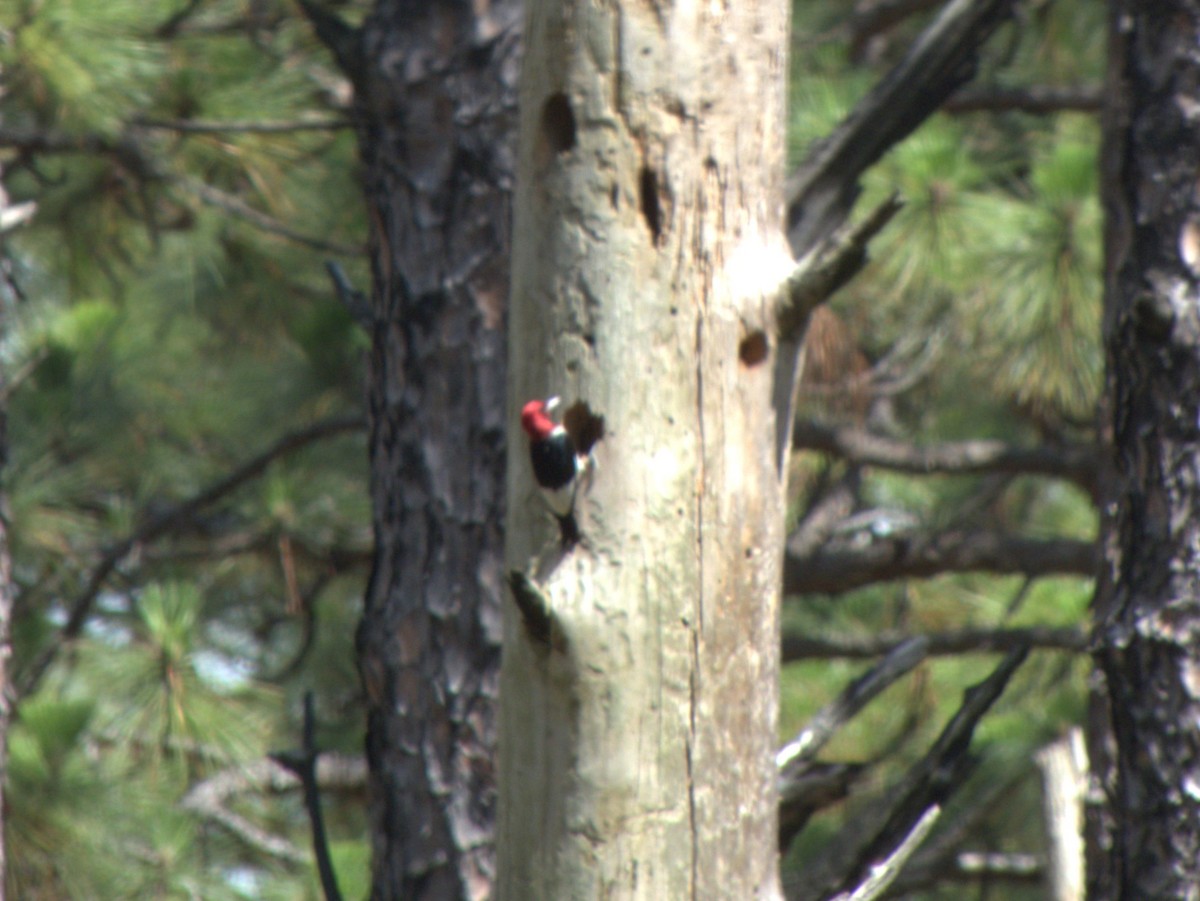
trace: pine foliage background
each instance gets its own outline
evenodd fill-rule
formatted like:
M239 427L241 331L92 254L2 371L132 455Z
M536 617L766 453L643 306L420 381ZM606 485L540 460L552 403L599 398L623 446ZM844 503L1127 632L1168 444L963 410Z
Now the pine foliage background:
M308 823L299 795L265 755L299 745L302 693L316 691L321 747L358 761L363 731L352 648L371 541L360 403L365 337L336 299L322 261L334 258L359 285L367 279L353 135L345 125L349 89L290 2L0 1L0 69L5 97L0 137L5 187L13 201L37 201L31 224L5 237L3 298L18 323L3 343L4 363L15 384L9 399L11 456L6 475L19 594L15 642L20 707L11 738L7 831L10 898L316 898ZM367 839L359 784L324 793L337 860L348 861L343 886L362 888ZM112 570L87 602L86 624L74 636L62 634L94 575L108 564ZM227 491L221 482L287 437L302 437ZM36 662L53 648L54 660L34 684ZM241 789L219 795L222 780L241 780ZM189 503L216 486L210 502Z

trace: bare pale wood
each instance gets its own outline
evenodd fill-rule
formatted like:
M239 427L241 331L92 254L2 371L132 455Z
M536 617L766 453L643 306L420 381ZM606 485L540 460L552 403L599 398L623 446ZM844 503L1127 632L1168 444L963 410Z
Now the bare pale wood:
M506 563L523 604L507 603L502 689L498 899L688 898L777 898L775 746L783 495L774 449L775 421L771 398L777 292L792 267L782 233L783 98L788 4L531 2L527 22L510 333L509 407L550 393L585 402L607 425L577 509L584 542L565 554L535 490L525 453L509 455ZM514 416L510 446L525 447Z

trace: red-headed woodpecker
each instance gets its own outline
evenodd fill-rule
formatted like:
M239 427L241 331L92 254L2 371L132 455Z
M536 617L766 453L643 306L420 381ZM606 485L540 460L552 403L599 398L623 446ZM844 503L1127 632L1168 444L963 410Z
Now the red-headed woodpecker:
M547 400L533 399L524 405L521 417L522 426L530 440L530 457L535 480L544 491L548 504L559 524L563 547L572 547L581 537L574 515L575 499L578 487L577 476L586 465L586 458L581 458L577 451L576 444L564 426L553 421L549 414L557 406L558 398L554 397Z

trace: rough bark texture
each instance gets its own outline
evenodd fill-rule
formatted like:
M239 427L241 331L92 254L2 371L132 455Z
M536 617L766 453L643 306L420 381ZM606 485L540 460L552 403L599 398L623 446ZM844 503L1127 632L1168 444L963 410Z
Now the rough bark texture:
M526 454L509 457L507 555L516 603L507 603L501 702L501 794L497 896L501 899L688 898L770 898L778 895L774 750L778 668L778 609L783 517L771 397L774 291L790 264L783 240L781 179L787 3L762 1L732 4L543 2L530 3L521 97L522 121L510 337L509 404L552 393L586 402L607 426L577 508L584 542L563 554L555 526L536 496ZM514 420L508 434L515 448L524 442Z
M504 337L519 15L515 0L482 3L382 0L361 31L358 59L343 51L339 57L356 78L356 110L371 230L373 343L369 383L370 450L376 555L358 639L360 667L367 699L374 899L482 898L490 890L493 862L495 704L499 670L504 448Z
M1108 717L1093 717L1090 742L1109 810L1093 813L1088 898L1102 899L1200 898L1200 192L1197 188L1197 157L1200 150L1200 4L1194 0L1112 0L1113 44L1105 152L1107 272L1105 337L1108 366L1107 424L1112 450L1106 517L1105 566L1096 601L1095 658L1107 688Z

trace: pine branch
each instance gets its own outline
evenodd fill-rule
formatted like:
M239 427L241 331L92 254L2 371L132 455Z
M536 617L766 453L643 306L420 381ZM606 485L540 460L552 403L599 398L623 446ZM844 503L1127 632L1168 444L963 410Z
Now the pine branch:
M141 525L104 552L81 590L68 605L67 619L55 637L15 680L18 697L26 697L32 693L66 644L78 637L89 618L96 599L113 573L141 546L165 536L188 522L201 510L215 503L264 473L270 464L315 442L332 436L364 429L363 420L356 415L329 419L285 435L265 450L193 496L151 516L144 517Z
M182 542L189 536L188 524L183 522L172 534L181 540L166 548L147 548L139 551L141 559L148 563L157 565L231 558L240 555L271 555L279 536L278 529L274 527L263 530L222 531L214 535L213 530L200 522L199 539L193 546ZM353 568L369 565L373 558L373 549L368 545L356 546L352 544L315 546L306 543L293 534L291 540L293 552L298 559L325 572L339 574Z
M322 252L351 257L361 257L365 251L364 246L341 244L307 235L256 209L238 197L223 191L197 179L179 179L177 183L205 203L229 213L263 231Z
M782 639L782 662L789 663L806 660L874 658L892 654L916 638L923 640L926 656L942 656L975 653L1007 652L1024 647L1080 653L1088 651L1089 638L1086 630L1081 627L1032 626L1011 628L976 628L927 633L918 636L889 632L860 636L829 637L786 631Z
M353 123L346 118L305 119L289 121L207 121L188 119L161 119L145 117L138 117L131 121L133 125L141 128L170 131L182 134L275 134L308 131L331 131L353 128Z
M127 134L114 139L92 133L79 135L60 133L51 130L0 128L0 147L13 148L28 156L74 154L109 157L135 176L140 182L165 181L178 186L207 204L222 210L266 232L322 252L343 256L360 257L366 252L364 246L342 244L308 235L253 207L240 198L197 179L172 176L162 169L159 162L143 150L139 142Z
M949 573L986 572L997 574L1018 574L1030 577L1065 575L1093 577L1099 562L1099 552L1095 542L1070 539L1033 539L995 532L955 529L933 534L904 534L892 537L867 535L862 546L841 542L820 547L809 553L793 553L791 539L784 565L784 593L789 594L839 594L874 583L907 578L928 578Z
M1018 475L1040 475L1065 479L1073 482L1094 496L1097 490L1098 464L1096 449L1090 446L1050 446L1023 448L992 440L977 440L950 442L922 447L856 427L828 425L798 418L793 431L795 449L827 453L852 463L917 474L965 474L1002 473Z
M70 134L49 129L33 129L4 126L0 125L0 147L18 150L24 156L77 154L109 157L140 180L147 181L162 179L165 175L158 163L132 136L126 135L110 138L96 133Z

